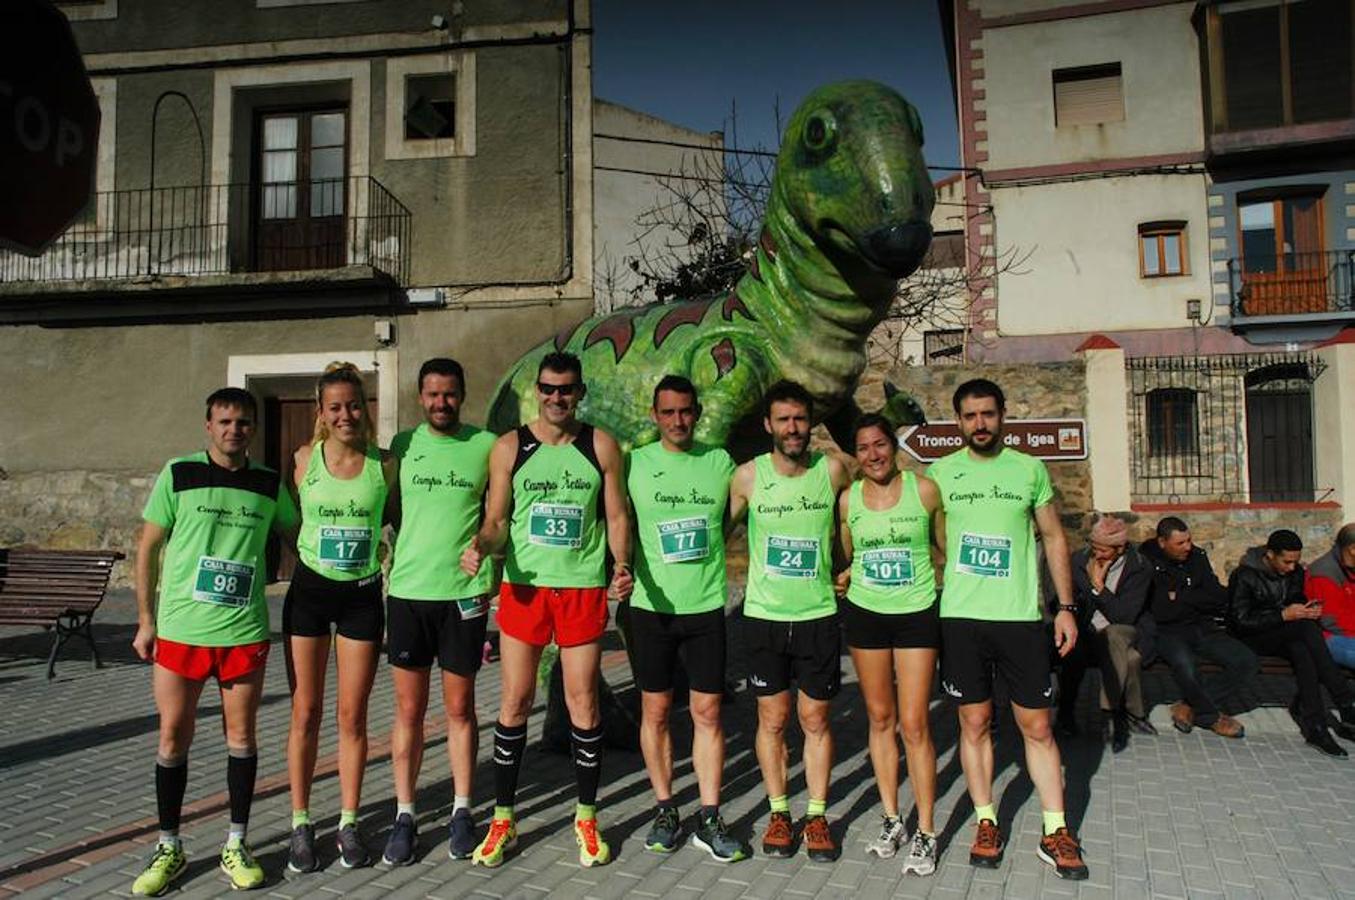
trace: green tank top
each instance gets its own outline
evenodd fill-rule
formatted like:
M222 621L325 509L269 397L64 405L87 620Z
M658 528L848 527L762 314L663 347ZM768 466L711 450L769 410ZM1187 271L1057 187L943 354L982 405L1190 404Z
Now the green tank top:
M399 433L391 443L391 453L400 461L399 474L400 528L395 544L389 587L389 595L408 600L447 601L472 599L490 592L494 566L485 564L476 576L467 576L459 567L460 556L475 536L481 522L481 506L487 482L488 460L496 436L464 423L453 436L435 435L424 423L415 429Z
M672 452L656 441L629 454L627 489L635 514L638 551L635 557L635 584L630 603L636 608L662 613L695 614L724 608L726 585L723 521L734 463L724 448L697 445L687 452Z
M847 521L853 547L850 588L847 596L854 604L877 613L896 614L917 612L929 608L935 601L935 578L930 553L930 533L929 518L920 498L915 474L903 471L899 500L891 509L873 510L864 505L864 481L854 482L849 490Z
M315 572L336 581L351 581L364 579L378 572L381 567L375 548L380 540L383 513L387 492L378 447L369 443L362 471L352 479L337 479L329 472L324 457L325 443L321 441L315 444L299 490L302 523L297 542L299 559Z
M807 471L798 477L785 477L775 471L769 453L755 458L754 485L749 507L749 567L745 616L774 621L807 621L836 613L836 601L831 579L833 526L835 497L830 477L827 456L815 454Z
M513 507L504 567L504 580L511 584L545 587L587 588L604 586L606 539L602 500L603 479L594 448L594 429L584 424L573 442L561 445L542 444L526 425L518 428L518 450L512 478Z

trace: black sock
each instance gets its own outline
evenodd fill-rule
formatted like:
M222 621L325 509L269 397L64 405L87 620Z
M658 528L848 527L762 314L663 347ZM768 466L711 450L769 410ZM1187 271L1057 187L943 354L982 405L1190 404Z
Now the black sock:
M702 821L707 821L713 819L718 816L719 810L718 805L710 806L702 805L700 808L700 817Z
M656 807L660 810L677 809L677 803L671 798L664 800L657 801Z
M187 758L183 757L179 759L167 761L162 758L157 758L155 777L157 804L160 830L165 833L177 833L180 825L181 810L187 782Z
M600 780L600 769L603 729L600 725L594 728L588 729L571 726L571 737L578 790L578 803L589 806L595 806Z
M233 826L246 826L249 819L257 773L258 758L256 750L239 750L232 748L228 752L227 779L230 808L230 821Z
M494 752L496 804L502 807L513 807L519 774L526 741L526 723L516 726L508 726L498 721L494 733Z

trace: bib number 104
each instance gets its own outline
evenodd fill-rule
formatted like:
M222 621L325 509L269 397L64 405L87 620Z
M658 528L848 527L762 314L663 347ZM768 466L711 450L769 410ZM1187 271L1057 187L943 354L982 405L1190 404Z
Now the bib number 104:
M958 571L982 577L999 578L1011 577L1011 541L1008 537L967 534L962 535L957 566Z

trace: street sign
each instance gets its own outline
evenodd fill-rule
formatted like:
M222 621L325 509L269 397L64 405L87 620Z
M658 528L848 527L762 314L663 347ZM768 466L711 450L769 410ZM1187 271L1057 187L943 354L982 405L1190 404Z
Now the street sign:
M1007 419L1004 423L1003 441L1005 445L1039 458L1052 461L1082 460L1087 458L1086 424L1083 419ZM933 462L964 446L958 426L955 422L930 422L924 425L914 425L898 435L899 446L916 459L923 462Z
M68 21L49 0L5 0L0 40L0 244L34 257L71 224L89 202L97 157L100 110Z

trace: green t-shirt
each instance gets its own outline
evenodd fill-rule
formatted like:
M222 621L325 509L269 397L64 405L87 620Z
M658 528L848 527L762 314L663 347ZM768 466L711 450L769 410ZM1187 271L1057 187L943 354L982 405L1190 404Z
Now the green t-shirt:
M928 608L936 602L934 574L930 550L930 520L919 494L915 474L906 471L899 474L903 481L898 501L888 510L871 510L864 503L864 482L857 480L849 489L847 521L853 549L849 598L854 604L881 614L897 614L917 612Z
M518 450L512 478L513 507L504 564L504 580L511 584L544 587L588 588L605 586L606 527L602 507L603 478L594 448L594 429L584 424L573 441L560 445L542 444L525 425L518 429Z
M297 525L298 512L278 473L252 462L237 472L216 465L204 451L171 460L160 472L143 511L143 519L169 531L160 575L156 633L167 640L198 646L227 648L269 639L268 613L264 596L266 578L265 547L270 528L284 533Z
M399 433L391 443L391 453L399 462L400 529L395 544L389 587L389 595L409 600L452 601L479 597L491 591L493 567L486 564L474 578L460 570L459 559L478 531L488 471L488 458L496 437L491 433L463 423L454 436L435 435L424 423L416 428Z
M946 518L946 563L940 615L945 618L969 618L993 621L1038 621L1041 617L1033 512L1053 500L1053 488L1044 462L1005 446L995 458L975 460L966 447L934 463L927 473L938 485Z
M336 581L354 581L368 578L381 570L376 550L381 537L382 521L387 491L379 449L374 445L368 446L363 467L358 476L348 479L338 479L330 473L324 459L325 441L314 445L299 491L302 525L298 538L298 557L313 572Z
M695 614L724 608L726 583L723 525L734 462L723 448L697 445L687 452L671 452L658 441L636 450L628 456L627 484L639 540L635 563L635 587L629 602L636 608L662 613Z
M826 455L815 454L806 472L793 478L778 474L768 453L755 459L754 485L748 511L749 569L744 612L747 617L775 621L806 621L834 614L837 607L832 582L832 545L836 500Z

